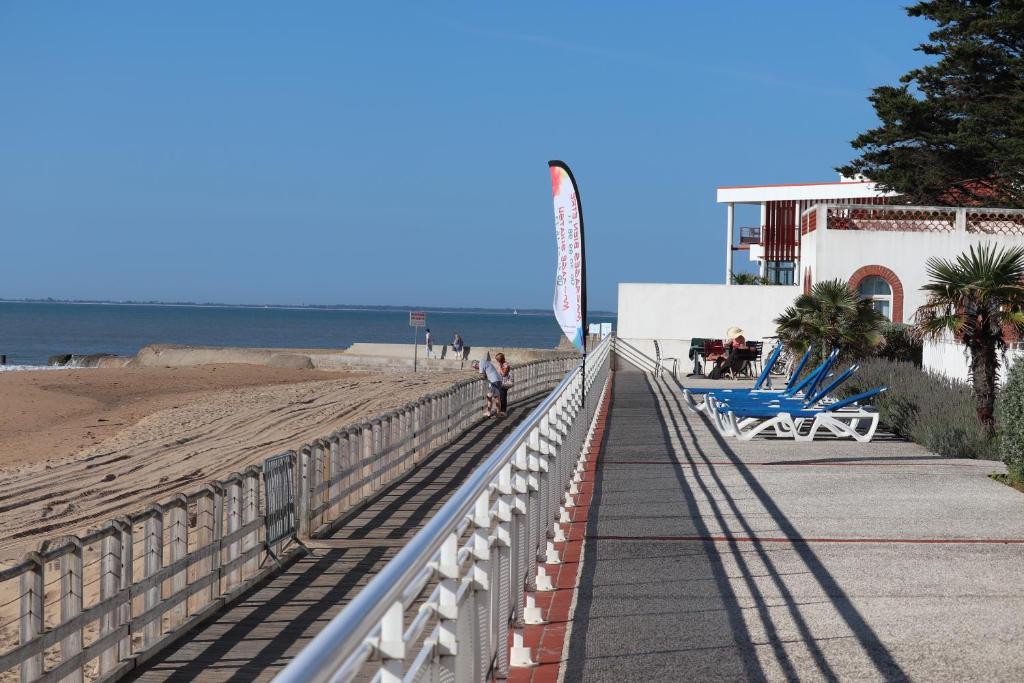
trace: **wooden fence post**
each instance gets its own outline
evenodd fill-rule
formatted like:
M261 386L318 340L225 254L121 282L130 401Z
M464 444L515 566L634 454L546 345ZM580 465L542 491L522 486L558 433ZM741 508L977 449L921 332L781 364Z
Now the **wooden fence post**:
M226 506L227 510L227 535L233 534L241 528L242 509L241 511L242 485L240 474L233 473L227 482ZM226 591L231 591L240 584L240 566L234 564L228 571ZM228 545L228 553L225 562L230 565L240 556L240 544L239 539L235 538Z
M260 468L250 465L245 471L245 492L243 512L243 525L247 525L256 521L259 515L260 475ZM256 548L259 542L259 529L258 527L243 537L242 552ZM257 554L244 563L243 579L247 579L255 575L258 571L260 558Z
M133 583L134 567L133 526L130 518L124 517L114 520L114 524L117 526L121 542L120 553L120 590L129 591ZM132 601L127 595L124 603L119 607L117 625L130 624L132 617ZM132 654L132 644L130 630L119 642L119 660L129 658Z
M337 431L329 437L330 450L329 471L328 475L330 484L327 490L328 500L332 501L327 510L327 522L331 523L340 516L342 505L339 497L342 489L341 480L342 465L341 458L341 439Z
M150 508L149 513L145 521L144 558L144 572L146 578L151 577L161 570L163 563L163 506L155 505ZM149 647L159 639L162 633L162 615L158 616L146 624L144 628L144 646ZM158 583L144 592L144 613L148 614L156 608L161 599L161 585Z
M213 542L213 534L214 522L213 518L214 498L214 492L211 485L206 485L199 494L196 503L196 528L197 540L196 551L199 552L209 548ZM216 594L215 581L207 588L194 595L192 608L193 613L198 611L213 601ZM214 571L214 562L213 555L219 554L211 550L211 554L195 563L196 570L195 579L200 580Z
M361 477L364 481L360 495L360 502L367 499L372 493L373 489L373 467L372 458L374 450L373 446L374 442L374 428L372 424L368 422L362 425L360 441L361 451Z
M295 505L297 521L297 532L299 537L304 539L309 538L310 526L309 514L310 508L310 466L311 454L308 446L302 446L297 455L297 466L295 482L296 488L296 494Z
M167 516L169 539L169 561L171 565L186 558L188 549L188 501L185 495L179 494L167 506L168 516ZM187 603L184 601L171 608L168 621L168 630L174 630L187 619ZM187 570L184 569L173 574L169 582L169 591L167 597L171 598L187 588Z
M100 601L115 597L122 591L123 551L122 534L119 524L112 522L108 526L109 534L102 539L101 554ZM103 651L100 656L99 667L101 675L108 673L117 667L120 660L121 641ZM100 638L116 630L120 625L120 609L111 609L103 615L100 625Z
M353 447L355 436L354 432L346 429L338 433L339 456L340 472L348 472L341 479L339 483L339 493L348 490L353 484L357 477L352 471L354 466ZM337 516L339 517L351 507L354 494L350 490L339 499Z
M72 536L67 539L73 548L60 556L60 573L61 593L60 597L61 623L66 623L79 615L83 608L83 551L80 539ZM61 641L61 661L68 661L82 651L82 630L79 628ZM68 683L79 683L83 680L81 667L62 680Z
M44 598L43 593L43 561L37 552L27 552L23 561L31 565L20 577L20 605L19 644L26 644L39 637L43 629ZM42 672L43 657L41 653L25 660L21 665L20 679L24 683L35 680L41 676Z

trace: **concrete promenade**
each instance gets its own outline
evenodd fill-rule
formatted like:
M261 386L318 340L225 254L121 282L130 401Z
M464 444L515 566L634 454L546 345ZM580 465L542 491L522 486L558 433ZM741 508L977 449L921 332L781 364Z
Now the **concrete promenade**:
M536 398L512 405L507 419L484 421L467 431L462 437L431 455L405 476L381 491L373 502L342 519L337 530L330 538L310 541L311 553L299 559L274 579L249 591L243 598L209 622L184 635L182 639L133 671L127 680L151 682L181 681L224 682L270 681L422 527L482 460L486 459L540 400Z
M581 577L565 665L566 681L907 680L936 681L1024 681L1024 661L1018 649L1024 638L1024 495L986 477L999 463L938 458L912 444L879 435L871 445L829 440L806 444L773 439L745 442L721 438L704 419L685 408L677 389L620 361L594 484Z

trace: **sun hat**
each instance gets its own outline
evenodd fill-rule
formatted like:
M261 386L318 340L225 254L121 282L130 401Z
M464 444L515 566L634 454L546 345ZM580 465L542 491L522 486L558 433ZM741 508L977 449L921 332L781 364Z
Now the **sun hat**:
M744 332L741 327L736 326L732 326L727 330L726 337L731 340L735 338L744 334Z

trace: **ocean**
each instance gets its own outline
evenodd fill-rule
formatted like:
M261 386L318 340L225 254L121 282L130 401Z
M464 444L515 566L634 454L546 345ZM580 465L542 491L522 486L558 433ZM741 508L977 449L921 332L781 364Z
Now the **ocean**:
M219 346L317 348L344 348L355 342L412 343L413 335L406 311L384 310L338 310L199 306L41 303L0 303L0 355L6 355L8 368L45 365L50 355L106 353L130 356L147 344L162 343ZM467 345L554 348L562 335L553 315L454 312L427 312L427 323L437 344L448 342L457 330ZM615 322L614 318L598 317L588 322Z

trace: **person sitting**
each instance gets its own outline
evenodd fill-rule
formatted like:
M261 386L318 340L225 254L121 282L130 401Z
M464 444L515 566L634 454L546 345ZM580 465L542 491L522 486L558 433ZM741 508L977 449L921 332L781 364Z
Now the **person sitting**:
M722 354L714 354L714 358L708 357L716 363L709 376L710 379L719 379L728 372L730 378L735 379L735 373L742 368L747 359L743 356L747 346L743 330L737 326L732 326L727 331Z

